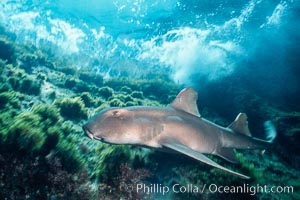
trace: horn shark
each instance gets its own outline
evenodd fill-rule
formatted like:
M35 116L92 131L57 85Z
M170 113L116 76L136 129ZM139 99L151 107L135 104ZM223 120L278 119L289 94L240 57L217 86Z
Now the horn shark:
M97 114L87 123L82 127L90 138L113 144L128 144L145 146L147 147L169 149L186 155L202 162L230 173L245 179L249 179L250 177L233 171L222 166L205 156L204 154L211 154L219 156L233 163L237 163L238 161L234 154L233 149L266 149L271 143L267 141L252 137L248 128L247 116L243 113L238 114L235 120L227 127L223 127L216 124L201 117L196 104L198 93L191 87L182 90L177 96L173 102L166 107L137 106L127 107L114 107L106 109Z

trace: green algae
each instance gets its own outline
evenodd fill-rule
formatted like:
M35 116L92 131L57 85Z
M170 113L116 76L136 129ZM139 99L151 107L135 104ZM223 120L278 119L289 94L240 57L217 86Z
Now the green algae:
M130 95L134 98L140 99L144 99L145 98L142 91L133 91Z
M75 92L78 93L85 92L90 90L90 86L86 83L78 79L73 77L68 77L70 78L67 78L64 85L66 88L70 89Z
M85 119L88 117L84 102L82 100L80 97L76 97L74 98L65 98L60 101L56 101L55 103L58 107L62 116L68 119L81 119L81 118Z
M119 168L122 164L127 164L135 168L139 168L148 166L151 166L150 160L148 158L148 151L145 151L138 147L137 148L133 148L129 146L125 145L116 145L102 144L98 144L95 152L98 156L94 163L95 168L93 171L93 177L100 181L109 181L111 177L116 177L120 173Z
M114 98L109 101L109 105L112 107L125 107L125 103L123 103L123 101L117 98Z
M57 70L62 72L67 75L72 75L72 76L76 74L77 72L77 71L73 66L65 65L67 66L63 66L57 67Z
M90 84L91 83L95 84L97 87L101 87L103 84L103 76L102 76L99 74L95 74L94 72L84 71L79 71L78 74L79 72L78 78L83 81Z
M19 108L20 106L18 99L19 96L18 93L17 93L13 91L5 91L7 92L0 93L0 109L6 107L8 105L12 106L14 108Z
M107 86L106 86L99 88L98 93L98 94L105 99L109 99L112 95L113 97L114 92L115 91L111 88Z
M21 149L19 150L24 150L28 152L39 151L43 145L46 139L46 135L42 133L44 132L40 126L40 123L41 119L38 115L30 113L21 113L12 121L14 121L13 126L10 126L8 130L7 141L10 145L17 144L17 148Z
M74 131L70 127L62 123L61 117L59 114L59 109L52 105L37 104L39 105L34 106L31 111L21 112L17 110L10 109L0 114L0 123L1 127L0 142L2 145L1 152L15 153L17 155L26 153L30 155L34 155L37 157L43 157L55 152L55 156L59 158L63 163L63 168L70 171L73 170L77 171L84 166L84 162L82 159L75 141L70 142L66 137ZM8 92L0 94L5 97L6 105L16 97L15 92Z
M32 78L27 77L27 78L22 79L21 83L20 84L19 90L20 92L32 95L36 95L40 94L41 88L41 83L37 82Z
M65 170L72 172L76 172L83 168L85 165L85 161L82 154L81 155L79 150L78 152L78 148L74 147L74 144L71 142L67 140L60 140L57 145L53 152L55 156L59 157L63 165Z
M172 101L181 87L161 79L147 80L136 80L117 78L104 80L99 77L94 79L90 73L79 71L74 67L66 63L60 63L59 67L44 56L32 51L22 54L22 65L18 66L2 62L1 66L0 115L0 154L9 150L14 154L25 153L30 155L29 159L35 160L36 158L54 160L59 159L63 168L73 176L77 177L82 169L87 169L89 175L86 179L97 180L96 184L109 182L112 177L118 177L122 172L120 166L125 163L136 168L144 167L155 173L155 181L168 184L178 183L185 184L192 183L201 185L213 181L220 184L241 184L245 182L219 170L210 168L200 163L177 156L168 155L160 157L160 153L155 153L124 145L116 146L88 140L81 129L82 121L87 118L88 114L100 111L111 106L133 106L137 105L158 106L164 106ZM282 164L275 164L281 160L272 161L275 156L260 159L250 154L237 154L241 163L240 167L231 165L217 158L217 162L229 168L238 170L252 177L249 183L279 184L283 182L299 188L299 178L297 178L297 172ZM266 108L261 99L253 98L249 96L236 97L235 101L240 103L243 109L248 110L252 107L261 106L252 115L256 112L265 113L269 116L273 116L270 110L262 110ZM56 104L43 103L48 99L41 99L39 88L45 82L50 82L58 88L52 98ZM294 120L300 115L289 113L289 115L273 121L289 125L289 118ZM291 128L286 132L294 136L298 131L297 126ZM182 194L182 198L190 197L196 199L200 196ZM269 198L267 194L259 194L257 198ZM52 71L49 76L48 71L43 71L43 66ZM178 167L178 159L185 163ZM199 195L203 198L212 199L207 195ZM251 100L250 106L242 103ZM12 62L15 52L11 52ZM284 199L292 199L287 194ZM36 73L35 69L44 72ZM296 192L294 197L300 196ZM214 198L221 197L216 194Z
M30 76L23 70L18 69L11 65L7 65L6 68L8 74L10 74L10 77L8 78L8 82L13 90L15 90L25 94L34 95L39 95L41 90L41 86L42 82L40 80L36 80L31 76Z
M123 93L128 94L132 93L132 89L131 88L127 86L124 86L120 88L119 92Z
M38 58L39 60L39 56L35 54L31 53L24 53L19 56L19 60L21 61L20 68L25 70L26 73L32 73L33 69L39 65Z
M14 44L11 40L4 36L0 36L0 59L1 59L8 62L8 63L12 63L15 59L15 48Z
M44 121L48 120L52 123L49 125L52 125L56 123L60 120L60 116L57 108L53 106L50 105L40 104L34 107L33 106L32 112L38 114L41 118Z
M94 99L89 92L85 92L81 93L80 97L84 103L86 107L95 107L93 106L97 105L97 101L94 100Z
M176 85L172 81L168 81L160 79L144 80L137 80L125 78L113 78L106 81L105 80L105 85L106 85L116 90L119 90L125 86L131 89L132 92L138 91L143 91L143 96L144 96L155 101L158 101L163 104L168 104L170 99L169 97L172 96L172 97L177 94L180 90L180 86Z

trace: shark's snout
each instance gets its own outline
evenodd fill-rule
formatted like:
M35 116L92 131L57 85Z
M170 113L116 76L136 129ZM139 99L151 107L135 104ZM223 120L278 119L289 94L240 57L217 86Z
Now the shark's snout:
M88 136L89 138L94 139L94 137L93 133L88 130L86 126L83 126L83 129Z

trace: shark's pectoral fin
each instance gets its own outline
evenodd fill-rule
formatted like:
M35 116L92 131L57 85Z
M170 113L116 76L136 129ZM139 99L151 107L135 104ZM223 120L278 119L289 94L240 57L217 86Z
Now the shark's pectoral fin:
M215 154L230 162L234 163L238 163L239 161L236 157L234 153L234 150L231 148L219 148Z
M247 176L233 171L226 168L213 161L201 153L193 150L181 144L177 143L165 143L167 144L163 144L163 146L167 147L176 151L184 154L202 162L212 166L223 170L240 177L245 179L249 179L250 177Z

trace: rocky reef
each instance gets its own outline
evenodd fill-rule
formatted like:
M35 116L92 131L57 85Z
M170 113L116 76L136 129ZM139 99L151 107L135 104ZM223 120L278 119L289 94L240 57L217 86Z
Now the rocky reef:
M266 118L273 121L279 133L272 151L267 151L263 157L254 152L235 152L241 164L233 165L214 156L210 157L228 168L240 171L251 176L251 180L243 180L183 156L163 153L139 147L120 145L112 145L90 140L84 133L81 127L88 118L103 109L112 106L127 106L146 105L164 106L172 101L183 86L159 78L148 80L136 80L125 78L113 78L105 79L99 74L90 70L78 69L73 65L49 55L41 50L16 44L8 35L1 35L0 40L0 199L153 199L157 198L186 199L300 199L299 150L300 112L269 103L264 99L240 88L234 88L235 83L226 82L232 87L224 86L224 82L217 85L208 85L207 97L198 105L203 116L225 127L239 111L248 112L251 131L260 133L263 128L261 124ZM164 196L158 192L139 192L134 189L139 184L159 184L170 188L177 184L186 186L192 184L200 187L205 185L234 186L246 185L293 186L293 193L283 193L259 192L254 195L250 193L223 193L206 190L202 192L191 192L169 193ZM234 96L230 102L211 101L218 98L208 94L211 90L227 99L226 95ZM253 121L258 118L257 124ZM232 109L228 110L229 105Z

